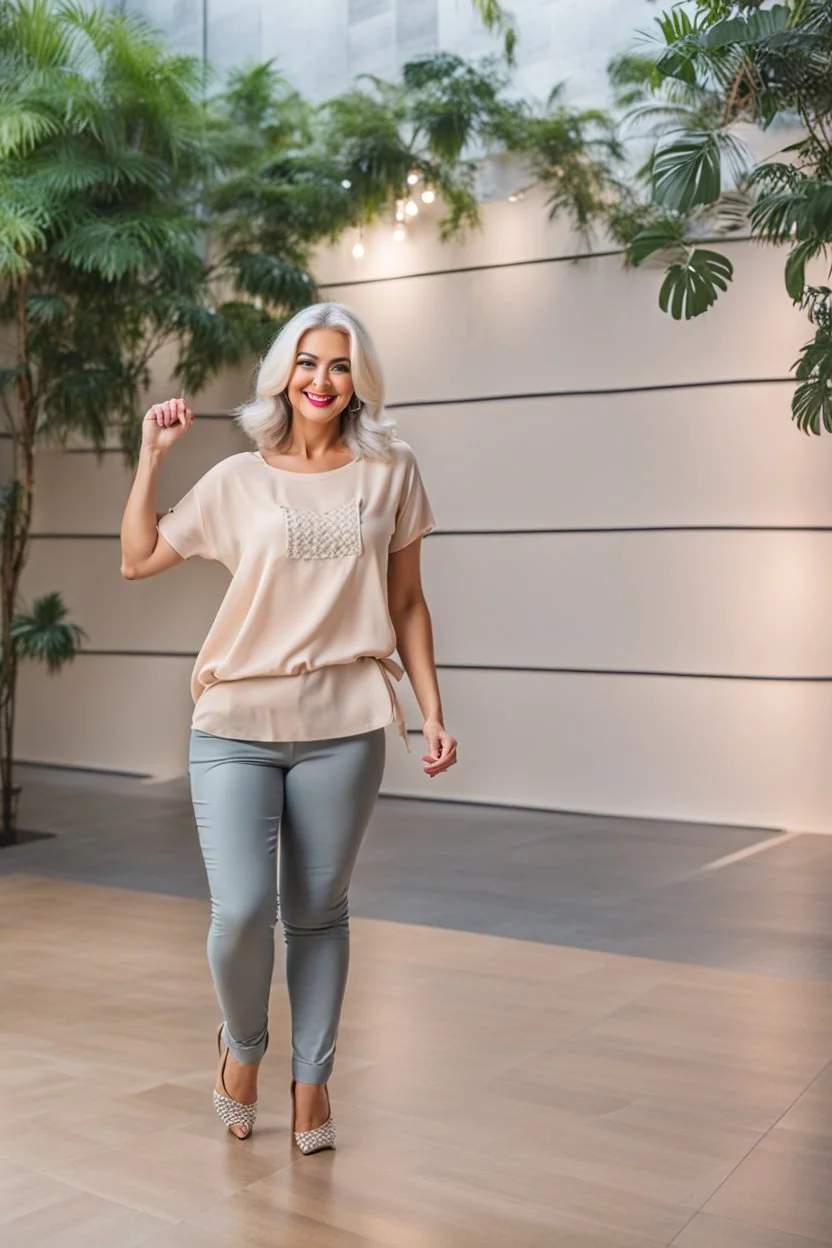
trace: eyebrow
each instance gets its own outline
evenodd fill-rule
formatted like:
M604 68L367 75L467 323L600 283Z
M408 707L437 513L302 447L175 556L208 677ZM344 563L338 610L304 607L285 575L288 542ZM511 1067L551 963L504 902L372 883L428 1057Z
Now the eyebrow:
M320 358L308 351L300 351L298 354L298 359L301 356L306 356L316 361ZM351 363L348 357L339 357L331 361L332 364L339 363Z

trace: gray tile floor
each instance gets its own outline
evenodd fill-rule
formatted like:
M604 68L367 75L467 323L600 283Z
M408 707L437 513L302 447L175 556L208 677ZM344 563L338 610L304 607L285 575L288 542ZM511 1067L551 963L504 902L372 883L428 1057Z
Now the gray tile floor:
M702 872L703 866L771 836L768 830L532 812L383 798L377 807L353 880L351 911L355 915L794 978L832 980L832 837L806 835L717 870ZM0 874L24 873L197 898L208 896L185 780L159 785L119 776L22 767L17 778L24 787L20 818L24 827L57 835L0 851Z

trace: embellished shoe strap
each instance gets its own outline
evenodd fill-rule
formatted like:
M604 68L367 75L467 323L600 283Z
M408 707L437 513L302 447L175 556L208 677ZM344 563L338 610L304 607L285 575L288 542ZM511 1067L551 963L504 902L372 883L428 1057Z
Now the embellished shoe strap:
M294 1132L295 1142L302 1153L309 1153L334 1148L335 1144L335 1124L331 1115L328 1120L321 1126L305 1132Z
M229 1096L225 1087L225 1070L231 1050L227 1048L221 1063L219 1080L223 1091L219 1091L215 1088L213 1092L213 1101L216 1112L226 1126L244 1126L248 1128L249 1132L253 1129L258 1111L258 1101L248 1104L244 1104ZM221 1050L221 1027L218 1036L218 1045Z
M238 1125L253 1128L257 1115L258 1103L243 1104L228 1096L219 1092L215 1089L213 1095L214 1105L217 1113L226 1126Z

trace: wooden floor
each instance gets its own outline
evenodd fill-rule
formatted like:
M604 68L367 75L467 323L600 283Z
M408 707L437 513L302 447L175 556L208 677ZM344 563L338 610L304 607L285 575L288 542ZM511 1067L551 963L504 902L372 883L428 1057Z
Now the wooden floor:
M207 909L203 902L23 876L0 879L0 1245L4 1248L247 1248L277 1244L293 1248L552 1248L803 1248L832 1243L832 987L372 920L353 920L353 965L331 1092L340 1141L337 1153L304 1158L289 1149L287 1012L281 971L274 987L271 1047L261 1075L261 1114L253 1140L240 1144L225 1134L211 1107L216 1010L204 955Z

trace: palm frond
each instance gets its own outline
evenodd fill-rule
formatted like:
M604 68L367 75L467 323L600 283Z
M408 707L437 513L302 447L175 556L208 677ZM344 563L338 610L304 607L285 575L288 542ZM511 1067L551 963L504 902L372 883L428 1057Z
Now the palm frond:
M503 39L504 55L509 65L514 65L516 53L518 35L514 19L511 13L503 7L499 0L472 0L473 8L488 31L497 35Z
M795 394L792 407L794 421L800 430L818 436L823 429L832 434L832 327L822 326L818 330L813 340L806 344L794 366L795 375L800 383Z
M271 314L264 308L245 301L229 301L215 309L190 307L182 310L181 325L182 345L175 373L187 392L198 392L217 367L239 364L247 360L254 360L262 353L285 319ZM310 282L308 302L314 301L314 289Z
M87 354L69 349L58 349L49 361L50 366L59 371L54 380L44 405L38 432L45 442L63 444L70 434L81 434L95 447L103 447L113 415L123 407L125 400L137 397L130 385L130 369L118 357L90 359Z
M54 592L43 596L35 601L30 612L19 612L13 618L10 631L18 657L31 659L45 663L50 672L55 673L74 659L86 637L84 630L76 624L67 622L68 610L59 592Z
M79 223L55 244L51 251L56 258L85 272L99 274L106 282L147 271L170 246L176 247L183 236L193 234L193 223L188 220L123 213L111 220L100 215Z
M0 158L5 160L22 155L36 147L38 143L60 131L60 120L34 102L26 106L3 93L0 97Z
M28 320L31 326L38 328L43 326L54 325L70 316L72 312L70 304L61 296L45 293L35 293L29 295L24 303Z
M312 287L308 273L303 269L286 261L282 257L254 251L231 251L226 260L227 270L233 278L237 289L276 308L297 310L310 302Z

